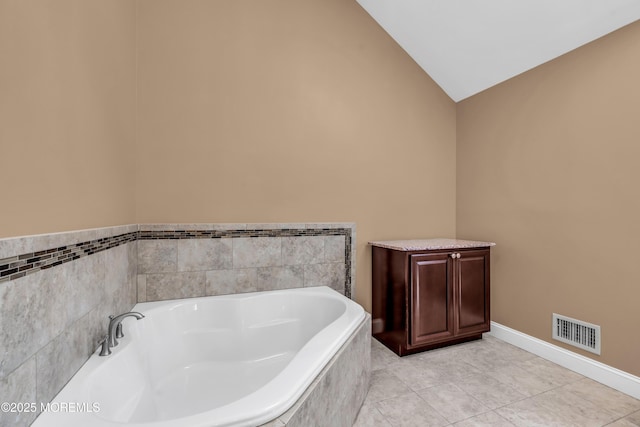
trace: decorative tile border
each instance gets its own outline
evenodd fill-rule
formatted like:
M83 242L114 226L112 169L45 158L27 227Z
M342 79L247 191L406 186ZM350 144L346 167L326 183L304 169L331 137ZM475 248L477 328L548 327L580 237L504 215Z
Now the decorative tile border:
M36 272L53 267L96 253L133 241L137 240L137 231L128 233L58 247L50 249L26 253L2 259L0 259L0 283L5 281L14 280Z
M139 228L166 228L162 229L141 230L53 248L34 252L25 253L6 258L0 260L0 283L20 278L38 271L46 269L124 244L138 240L185 239L204 239L262 237L340 236L345 236L345 296L351 299L352 265L352 228L340 227L310 228L270 228L275 225L260 224L261 228L240 228L240 226L229 229L208 229L212 225L197 227L191 225L185 228L176 223L175 229L167 230L171 225L141 226ZM247 223L247 227L253 226Z

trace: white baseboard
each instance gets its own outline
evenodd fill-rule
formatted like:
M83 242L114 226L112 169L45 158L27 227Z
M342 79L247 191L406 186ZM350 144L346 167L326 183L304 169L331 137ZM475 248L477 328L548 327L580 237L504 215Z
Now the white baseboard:
M520 332L492 321L490 335L541 357L557 364L638 399L640 399L640 377L636 376L583 356L547 342Z

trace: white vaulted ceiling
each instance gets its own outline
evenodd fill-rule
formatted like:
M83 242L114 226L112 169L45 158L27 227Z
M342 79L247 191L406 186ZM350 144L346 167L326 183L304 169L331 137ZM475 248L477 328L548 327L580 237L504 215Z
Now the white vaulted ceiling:
M455 102L459 101L559 56L621 27L640 19L640 0L356 0L441 87Z

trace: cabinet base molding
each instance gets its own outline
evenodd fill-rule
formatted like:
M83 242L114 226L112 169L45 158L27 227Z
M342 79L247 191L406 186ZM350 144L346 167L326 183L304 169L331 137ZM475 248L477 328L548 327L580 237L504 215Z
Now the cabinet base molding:
M631 374L560 347L492 321L491 330L488 335L492 336L557 364L640 400L640 378Z
M475 340L482 339L482 334L480 334L452 339L449 339L445 341L429 344L416 346L412 348L403 346L401 342L397 338L387 337L383 334L374 334L373 337L392 351L400 356L404 356L417 353L444 347Z

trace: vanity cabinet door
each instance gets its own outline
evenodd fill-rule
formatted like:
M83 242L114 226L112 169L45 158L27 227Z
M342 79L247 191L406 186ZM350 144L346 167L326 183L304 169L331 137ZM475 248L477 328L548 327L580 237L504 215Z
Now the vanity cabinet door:
M456 280L455 292L456 308L455 335L475 334L488 331L490 327L490 293L489 286L490 282L489 273L489 250L478 250L476 251L459 252L460 256L456 260L454 265Z
M434 254L415 254L410 257L411 270L410 274L411 280L409 325L409 345L413 346L431 342L446 340L454 335L454 324L453 285L454 277L453 260L448 253L436 253Z

